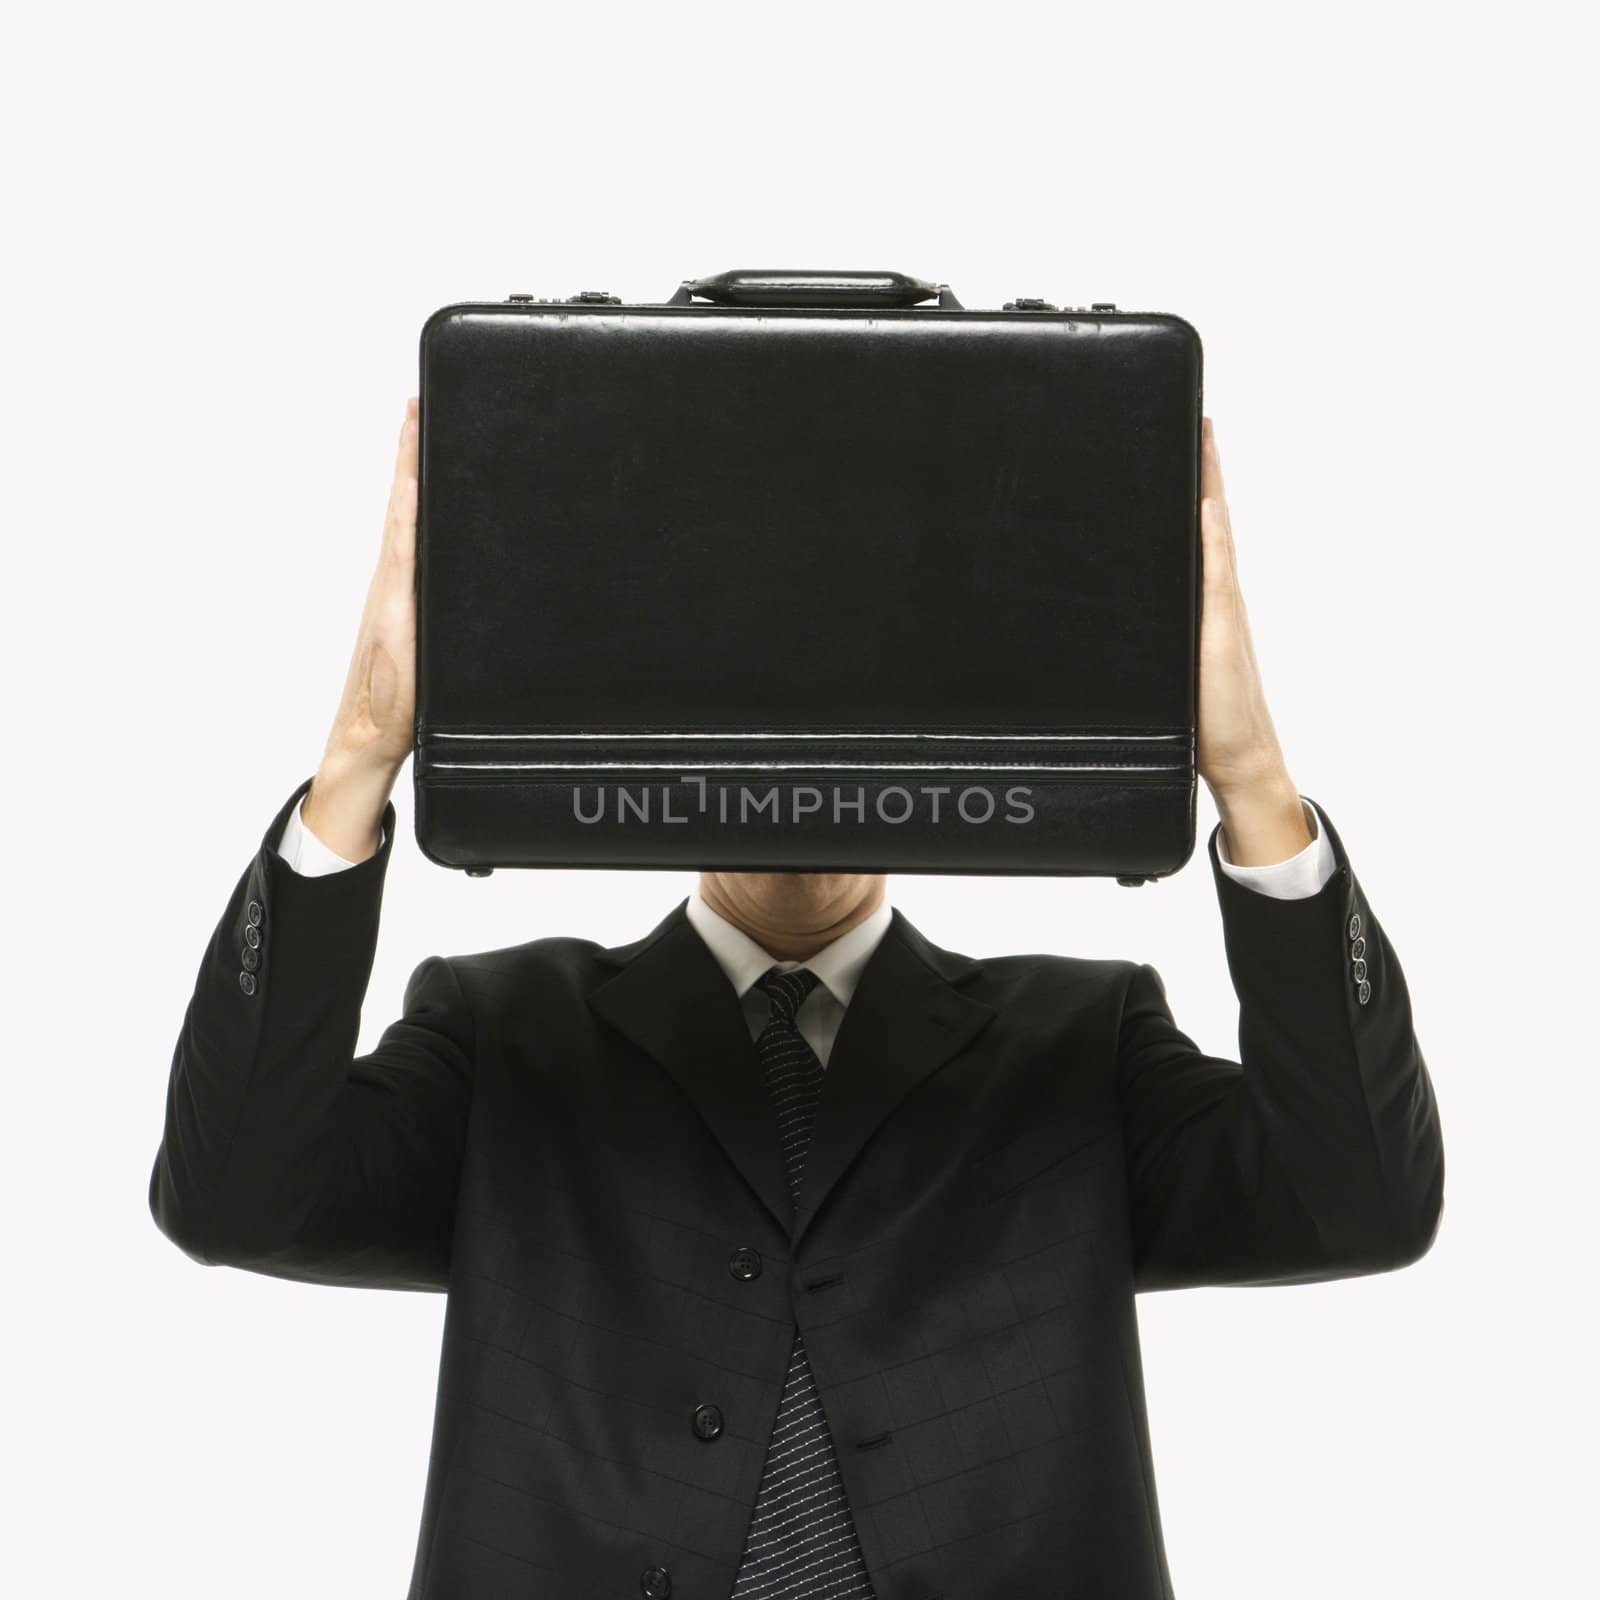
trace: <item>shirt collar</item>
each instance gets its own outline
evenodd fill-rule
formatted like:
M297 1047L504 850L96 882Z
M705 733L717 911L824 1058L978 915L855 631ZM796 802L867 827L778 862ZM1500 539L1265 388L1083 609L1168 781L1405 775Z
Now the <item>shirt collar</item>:
M709 906L697 891L689 896L685 912L741 998L767 970L775 965L784 972L803 966L813 971L842 1007L848 1005L863 969L891 922L892 910L886 899L868 917L803 962L779 960Z

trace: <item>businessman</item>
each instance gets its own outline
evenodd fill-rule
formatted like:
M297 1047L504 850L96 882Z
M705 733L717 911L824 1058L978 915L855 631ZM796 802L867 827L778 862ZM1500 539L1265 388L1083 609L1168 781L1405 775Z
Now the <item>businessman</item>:
M1136 1330L1135 1292L1198 1285L1314 1282L1403 1267L1429 1249L1442 1211L1443 1157L1437 1112L1400 965L1327 815L1291 782L1262 692L1239 583L1215 439L1205 423L1198 762L1221 819L1207 841L1239 1016L1239 1062L1207 1056L1176 1026L1157 971L1133 960L1027 955L978 960L935 946L890 905L878 874L710 873L648 933L616 948L560 936L419 963L374 1051L354 1054L396 819L389 793L412 745L417 424L413 400L402 430L384 537L341 703L319 767L283 801L233 889L201 962L174 1054L149 1203L162 1231L197 1260L317 1283L447 1292L434 1436L409 1600L857 1600L1155 1600L1172 1594L1160 1530Z

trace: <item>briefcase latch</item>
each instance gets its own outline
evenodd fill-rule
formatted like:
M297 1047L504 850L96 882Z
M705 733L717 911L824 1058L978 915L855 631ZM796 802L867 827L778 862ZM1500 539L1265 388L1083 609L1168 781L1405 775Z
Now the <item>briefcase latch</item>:
M1008 311L1059 311L1078 312L1089 311L1097 313L1116 312L1118 307L1113 303L1097 302L1087 307L1081 306L1072 307L1056 305L1038 297L1020 297L1014 300L1005 302L1002 309Z
M538 297L525 293L514 293L507 296L509 303L530 304L561 304L584 303L621 305L622 301L619 296L613 295L605 291L588 290L569 297Z

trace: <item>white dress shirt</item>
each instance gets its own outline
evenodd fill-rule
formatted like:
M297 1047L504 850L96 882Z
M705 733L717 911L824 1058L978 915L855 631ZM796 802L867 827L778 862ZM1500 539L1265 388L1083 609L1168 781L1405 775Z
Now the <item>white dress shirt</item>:
M740 997L752 1038L757 1037L770 1018L770 1002L754 982L775 965L783 973L806 966L821 980L795 1014L796 1027L826 1068L835 1038L860 975L891 921L892 912L887 900L861 922L803 962L777 959L718 913L696 892L688 900L686 913Z
M688 899L687 915L739 995L753 1039L769 1019L769 1002L753 983L774 964L786 972L804 964L821 980L795 1016L798 1028L825 1067L857 979L890 923L892 913L887 899L874 913L805 962L778 961L742 931L723 919L696 892ZM1219 861L1224 874L1257 892L1277 899L1296 899L1316 894L1332 875L1336 860L1314 803L1300 797L1312 840L1303 850L1279 863L1239 867L1228 860L1225 829L1218 839ZM355 865L329 848L305 826L301 814L302 799L287 819L277 850L294 872L309 876L325 875Z

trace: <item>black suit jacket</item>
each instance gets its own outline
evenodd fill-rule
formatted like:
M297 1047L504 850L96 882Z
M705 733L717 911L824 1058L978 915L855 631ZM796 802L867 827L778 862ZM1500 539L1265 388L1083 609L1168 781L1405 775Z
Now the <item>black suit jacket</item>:
M1147 1431L1133 1295L1144 1288L1327 1280L1409 1264L1429 1248L1441 1210L1443 1158L1436 1110L1399 963L1330 825L1338 871L1314 897L1274 901L1228 879L1208 842L1239 1013L1241 1064L1205 1055L1174 1023L1156 970L1130 960L1024 955L978 961L934 946L899 913L863 972L826 1072L799 1215L792 1219L765 1082L734 991L679 905L642 939L615 949L564 937L420 963L375 1051L354 1054L396 815L377 856L329 877L297 876L272 847L308 779L282 805L234 888L205 953L177 1043L149 1201L161 1230L198 1260L319 1283L448 1291L435 1428L410 1600L627 1600L647 1573L676 1600L728 1600L797 1323L802 1328L879 1600L1009 1600L1042 1595L1144 1600L1170 1595ZM720 1437L698 1438L691 1419L703 1402L723 1411Z

